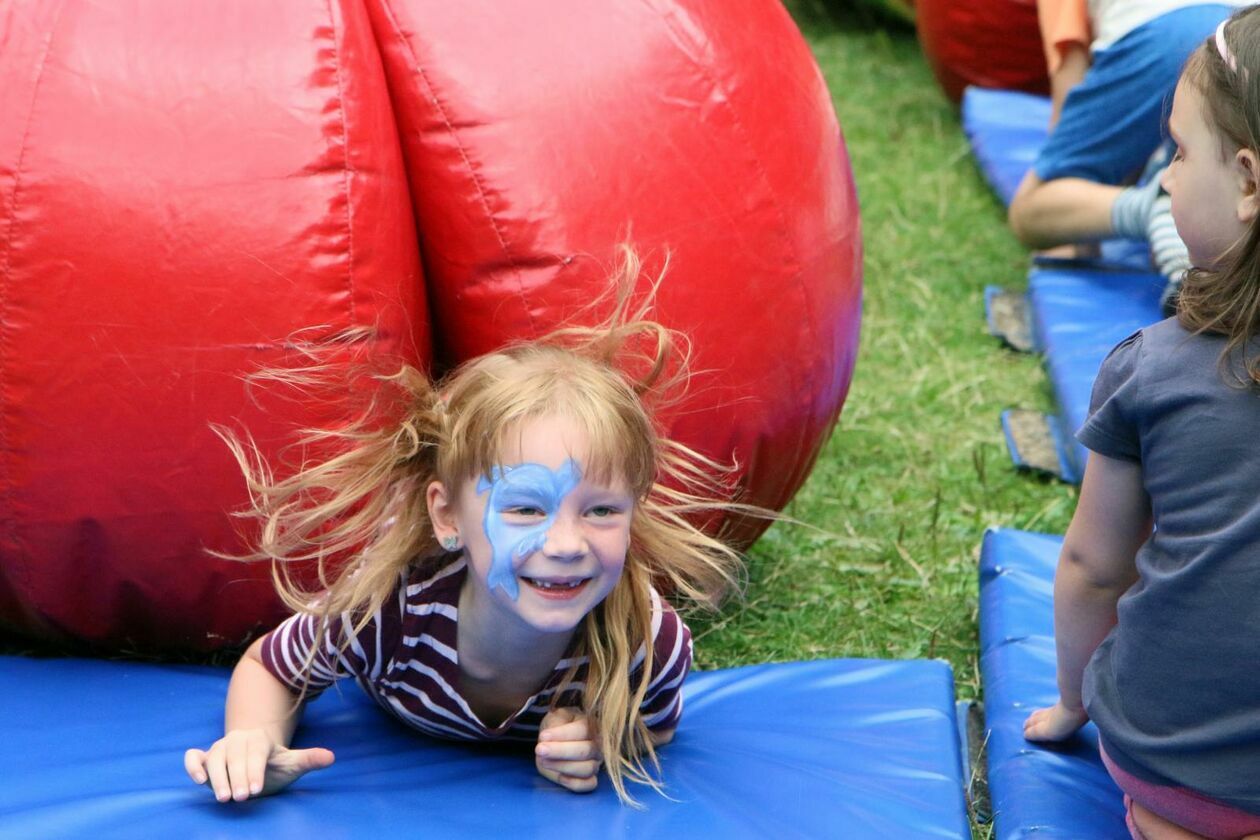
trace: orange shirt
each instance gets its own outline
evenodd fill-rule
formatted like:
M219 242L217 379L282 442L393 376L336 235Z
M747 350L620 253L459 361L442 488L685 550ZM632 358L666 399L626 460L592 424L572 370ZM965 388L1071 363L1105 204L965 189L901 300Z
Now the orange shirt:
M1092 38L1086 0L1037 0L1038 17L1049 73L1054 74L1059 69L1064 51L1070 44L1079 44L1088 51Z

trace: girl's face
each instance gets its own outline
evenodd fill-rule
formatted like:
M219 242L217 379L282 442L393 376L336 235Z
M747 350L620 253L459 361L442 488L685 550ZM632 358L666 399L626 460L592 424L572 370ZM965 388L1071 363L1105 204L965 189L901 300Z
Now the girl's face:
M1223 148L1220 139L1206 121L1201 95L1195 86L1182 80L1177 86L1169 123L1170 132L1178 147L1175 157L1163 175L1162 184L1171 196L1173 218L1179 234L1187 246L1191 263L1198 268L1214 269L1229 249L1242 238L1255 216L1255 154L1246 148L1233 153Z
M430 487L430 507L439 538L445 535L444 522L458 530L470 567L470 584L476 588L474 603L488 607L493 615L520 630L542 634L571 632L610 592L620 578L628 551L635 498L620 478L609 484L597 483L584 474L589 446L586 433L568 417L546 416L524 423L505 440L504 463L489 475L462 482L445 517L440 502L449 501L438 482ZM435 485L441 498L434 509Z

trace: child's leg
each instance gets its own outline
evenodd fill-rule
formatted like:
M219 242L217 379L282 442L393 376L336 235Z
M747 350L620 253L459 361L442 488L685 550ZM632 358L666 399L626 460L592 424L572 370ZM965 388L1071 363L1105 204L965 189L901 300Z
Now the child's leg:
M1204 836L1187 830L1163 818L1139 804L1126 795L1125 799L1127 807L1126 821L1135 840L1211 840Z
M1100 753L1106 768L1125 795L1127 825L1134 840L1235 840L1260 831L1260 816L1249 814L1186 788L1158 785L1139 779L1116 765L1100 744Z
M1031 247L1043 248L1066 242L1095 240L1113 235L1109 209L1119 186L1138 172L1161 140L1168 107L1185 59L1231 11L1224 5L1207 4L1175 10L1142 25L1096 55L1085 79L1068 94L1060 120L1019 189L1010 207L1010 224L1019 238Z

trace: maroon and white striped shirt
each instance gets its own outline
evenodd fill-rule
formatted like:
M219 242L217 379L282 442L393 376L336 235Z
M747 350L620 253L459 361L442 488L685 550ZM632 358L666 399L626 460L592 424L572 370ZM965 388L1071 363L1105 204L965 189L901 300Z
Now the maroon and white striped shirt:
M437 737L471 741L506 740L536 741L541 721L573 660L561 659L544 685L514 714L497 726L488 726L480 720L460 694L457 636L459 591L468 570L462 558L427 577L419 568L400 576L399 587L343 652L337 652L343 624L351 621L347 613L332 619L319 643L311 667L308 696L313 697L340 678L353 677L378 704L410 726ZM692 651L690 631L674 610L653 590L651 594L654 661L641 713L650 730L674 729L682 715L681 685L691 665ZM300 613L290 617L264 638L260 655L267 670L296 692L305 684L301 668L316 640L317 617ZM579 658L574 679L555 705L581 707L581 694L587 674L587 657ZM643 661L644 651L641 647L632 666L637 669Z

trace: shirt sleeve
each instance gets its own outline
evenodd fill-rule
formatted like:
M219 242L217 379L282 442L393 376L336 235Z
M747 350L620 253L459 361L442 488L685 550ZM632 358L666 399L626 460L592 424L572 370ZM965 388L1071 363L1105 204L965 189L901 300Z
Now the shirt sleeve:
M391 623L378 610L361 630L342 649L343 629L353 621L348 613L330 617L322 633L318 633L320 620L318 614L298 613L287 619L265 636L259 652L262 662L269 672L296 693L305 691L308 698L314 698L335 681L347 677L362 677L375 678L379 672L383 649L387 649L388 641L383 639L383 625ZM385 600L386 610L398 599L392 597Z
M1056 73L1062 62L1063 54L1070 45L1078 44L1088 50L1092 39L1086 0L1037 0L1038 16L1047 65L1051 74Z
M692 658L692 633L673 608L663 601L656 592L652 591L653 624L653 664L646 693L640 708L646 726L652 731L664 731L676 728L681 717L683 708L681 686L690 669Z
M1093 387L1089 416L1077 434L1077 440L1090 450L1108 457L1132 461L1141 461L1141 450L1138 425L1139 365L1142 348L1142 334L1141 330L1128 337L1114 348L1103 362Z
M336 653L336 638L340 635L341 617L331 618L323 633L317 635L319 617L308 613L298 613L288 618L265 636L260 651L261 663L275 677L296 693L306 689L307 696L313 699L335 681L349 675L350 671Z

